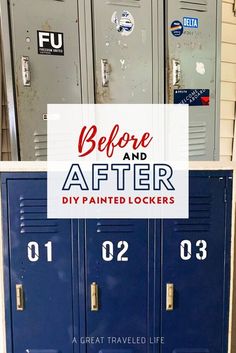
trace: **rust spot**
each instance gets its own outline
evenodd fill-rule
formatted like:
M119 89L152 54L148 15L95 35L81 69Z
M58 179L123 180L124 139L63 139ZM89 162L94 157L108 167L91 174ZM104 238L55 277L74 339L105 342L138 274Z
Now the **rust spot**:
M109 87L101 87L97 81L96 79L96 88L95 92L96 96L96 103L105 104L112 103L112 100L110 96L110 91Z
M173 91L171 79L172 73L173 75L172 67L171 62L172 64L172 60L168 58L167 61L168 61L167 74L167 78L168 86L167 91L168 89L167 95L168 93L168 99L167 103L169 104L173 103Z
M172 61L177 58L167 58L168 65L167 72L167 80L168 84L167 91L168 99L167 103L169 104L173 104L174 102L174 89L180 89L182 88L184 84L184 80L182 76L180 80L180 85L178 86L173 86L172 77L173 76Z
M52 26L50 25L49 20L46 20L42 25L42 30L47 31L48 31L52 30Z
M97 70L96 74L95 89L95 99L96 103L105 104L107 104L112 103L112 99L110 94L110 90L109 86L107 87L102 87L101 82L98 81L98 77L100 77L100 70L99 72L100 67L98 67ZM110 65L109 64L109 70L111 76L112 69Z

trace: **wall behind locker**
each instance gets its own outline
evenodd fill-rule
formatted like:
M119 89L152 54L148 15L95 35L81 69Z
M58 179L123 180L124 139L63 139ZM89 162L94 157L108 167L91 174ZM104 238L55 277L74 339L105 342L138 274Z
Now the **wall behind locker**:
M221 160L228 161L232 160L234 130L235 126L236 92L236 13L234 12L235 0L223 0L222 5L222 35L221 80L221 120L220 135L221 139L220 144L220 152Z

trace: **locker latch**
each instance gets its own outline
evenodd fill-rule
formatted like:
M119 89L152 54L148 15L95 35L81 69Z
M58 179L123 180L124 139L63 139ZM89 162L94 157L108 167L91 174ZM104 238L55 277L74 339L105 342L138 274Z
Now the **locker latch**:
M91 285L91 311L98 311L98 286L94 281Z
M22 75L23 85L27 87L31 86L31 79L30 68L29 57L27 56L22 56L21 60L22 68Z
M16 287L16 307L17 311L23 311L24 309L24 296L23 285L21 284L17 284Z
M172 311L174 308L174 284L172 283L167 283L166 286L166 310L168 311Z
M180 60L173 59L172 63L173 79L173 86L178 86L180 85L181 73L181 67Z
M109 82L110 68L109 63L107 59L101 59L101 67L102 83L102 87L107 87L109 86Z

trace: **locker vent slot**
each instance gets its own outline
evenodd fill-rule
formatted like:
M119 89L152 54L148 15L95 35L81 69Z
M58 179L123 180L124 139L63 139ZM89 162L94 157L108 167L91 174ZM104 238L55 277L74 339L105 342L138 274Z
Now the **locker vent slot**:
M57 233L57 220L47 219L47 199L28 199L20 196L20 234L31 233L29 234L36 233Z
M202 348L198 348L200 349L192 348L194 349L190 348L189 349L185 348L187 349L176 349L172 352L175 353L210 353L209 349L205 348L206 349Z
M201 0L180 0L180 9L183 10L187 10L201 12L207 12L207 1Z
M174 232L209 232L211 223L211 195L205 196L190 196L189 211L189 219L183 220L178 220L174 222Z
M125 6L136 7L141 7L140 2L140 0L107 0L106 4L109 5Z
M35 160L37 161L46 160L47 156L47 134L45 133L41 133L35 132L33 137L34 141L35 156Z
M202 122L196 122L198 123L194 123L190 124L189 129L189 155L190 157L197 156L202 156L206 154L206 146L207 132L206 123Z
M26 353L59 353L59 351L54 349L26 349Z
M99 220L97 223L97 233L133 233L135 229L134 228L134 224L128 220Z

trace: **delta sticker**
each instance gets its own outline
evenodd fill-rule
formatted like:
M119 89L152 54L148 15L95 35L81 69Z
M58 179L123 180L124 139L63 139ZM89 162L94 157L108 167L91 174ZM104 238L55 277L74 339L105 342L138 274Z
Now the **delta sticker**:
M210 104L210 90L208 89L177 89L179 90L174 90L174 104L186 104L190 106L209 106Z
M129 11L125 10L122 13L122 14L120 19L118 18L117 11L114 12L111 18L111 22L115 24L116 25L116 29L120 34L124 36L128 36L133 32L135 24L134 19L132 15Z
M183 25L185 28L189 28L196 29L199 27L199 22L198 18L188 17L184 17L183 20Z
M171 26L171 30L172 34L176 37L180 37L183 33L183 25L180 21L176 20L172 22Z

